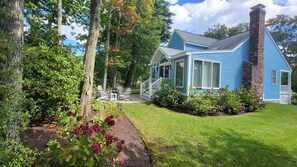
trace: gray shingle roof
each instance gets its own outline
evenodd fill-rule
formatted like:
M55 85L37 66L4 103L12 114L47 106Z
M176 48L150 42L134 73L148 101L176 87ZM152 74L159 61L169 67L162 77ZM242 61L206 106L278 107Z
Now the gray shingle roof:
M214 42L218 40L206 37L196 34L192 33L179 30L175 30L182 38L186 42L200 45L208 47L209 46Z
M165 54L166 52L166 56L167 54L170 59L171 57L184 52L186 51L174 49L165 47L159 47L161 51L162 50Z
M243 42L249 39L249 31L248 31L241 33L224 39L217 41L211 44L208 48L208 50L228 50L233 49Z

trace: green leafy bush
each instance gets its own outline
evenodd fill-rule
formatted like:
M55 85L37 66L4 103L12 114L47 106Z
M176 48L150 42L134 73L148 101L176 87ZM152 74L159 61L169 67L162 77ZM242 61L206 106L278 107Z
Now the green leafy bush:
M29 149L18 143L11 141L5 141L0 140L0 166L17 167L28 167L32 166L32 165L36 159L37 156L41 154L38 151Z
M58 45L51 48L47 46L30 47L26 49L24 60L24 89L28 95L27 94L27 98L32 100L27 107L31 112L33 119L40 119L45 117L50 114L67 110L75 109L79 100L79 86L82 79L82 69L80 65L80 59L73 56L70 52L66 50L61 46Z
M218 99L218 105L221 106L222 111L223 111L229 114L234 114L238 113L242 111L242 106L240 101L240 97L236 91L230 91L228 90L228 86L227 86L224 88L219 89L218 94L219 98Z
M73 126L69 126L68 133L65 133L64 137L68 138L68 142L65 146L61 145L58 141L50 141L48 144L48 150L47 154L52 155L48 157L55 157L61 165L68 166L86 166L90 167L101 166L113 166L121 164L122 166L123 161L118 159L118 155L123 149L125 141L119 139L109 132L110 127L115 124L115 120L113 116L110 116L102 120L98 120L84 121L82 116L75 117L73 112L72 114L71 112L66 115L73 119Z
M176 106L179 104L181 104L182 99L181 98L181 93L174 88L172 88L170 84L166 83L167 84L162 84L161 88L160 90L155 92L153 96L153 102L158 105L165 107Z
M292 97L291 98L291 102L293 105L297 105L297 93L293 93Z
M252 88L248 89L243 87L241 89L236 92L239 94L240 100L242 104L243 108L243 110L247 112L251 112L262 109L265 107L265 104L261 98L257 95L256 91Z
M217 109L216 102L216 95L215 95L211 92L207 92L205 93L201 93L197 95L192 96L187 100L183 102L183 106L193 111L191 114L200 115L207 115L213 113L215 113Z
M94 111L101 112L99 113L103 116L113 115L117 118L119 118L121 114L122 113L118 111L118 106L117 102L113 101L106 101L93 99L92 102L92 110Z

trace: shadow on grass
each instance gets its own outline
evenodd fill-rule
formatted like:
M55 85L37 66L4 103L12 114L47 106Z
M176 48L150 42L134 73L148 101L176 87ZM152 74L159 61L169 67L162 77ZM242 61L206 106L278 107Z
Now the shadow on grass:
M153 163L156 166L242 166L254 166L258 167L265 166L273 166L277 167L282 166L297 166L297 159L292 152L291 154L278 146L268 145L250 138L242 134L226 130L227 131L216 129L209 132L202 133L201 135L206 136L207 142L203 145L189 139L185 139L183 138L180 144L168 146L161 143L162 139L158 139L152 143L147 143L157 149L153 150L150 150L154 156Z

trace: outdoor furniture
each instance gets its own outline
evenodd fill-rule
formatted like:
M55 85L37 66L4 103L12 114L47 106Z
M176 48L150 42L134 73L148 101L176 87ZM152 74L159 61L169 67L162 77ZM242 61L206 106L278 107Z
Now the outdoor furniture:
M118 98L121 99L121 98L123 94L123 87L122 86L118 86L117 89Z
M97 88L97 94L98 92L97 99L100 100L107 100L108 98L108 93L104 91L101 85L98 85Z
M117 96L118 98L117 93L110 93L109 96L109 100L113 101L117 101Z
M130 98L131 92L131 88L127 88L124 93L123 93L119 95L119 99L126 100L133 100Z

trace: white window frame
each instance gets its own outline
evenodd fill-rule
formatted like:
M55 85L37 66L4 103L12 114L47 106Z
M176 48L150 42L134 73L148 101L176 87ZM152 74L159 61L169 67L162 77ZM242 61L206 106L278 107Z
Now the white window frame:
M221 80L222 74L221 76L222 70L222 63L217 61L208 60L202 59L193 59L192 66L192 87L194 88L209 89L220 89L221 87ZM211 87L207 87L203 86L204 70L204 62L210 62L211 64L211 86L212 86L213 82L213 63L221 64L220 65L220 70L219 74L220 72L219 83L219 87ZM194 65L195 61L201 61L202 63L202 84L201 82L202 86L200 87L198 87L194 86Z
M185 75L184 76L185 70L184 72L185 68L185 63L184 59L179 59L181 60L176 60L174 66L175 64L174 72L175 70L174 75L175 73L174 80L174 86L177 88L183 88L184 87ZM182 86L177 86L176 83L176 78L177 74L176 76L177 69L176 71L177 67L176 69L176 64L180 62L183 62L184 63L183 70L183 71Z
M270 71L273 73L271 73L271 81L272 85L277 85L277 70L272 69L274 70ZM274 84L273 80L274 76L275 78L275 82ZM272 74L275 74L275 76L274 75ZM274 72L276 73L274 73L273 72Z

